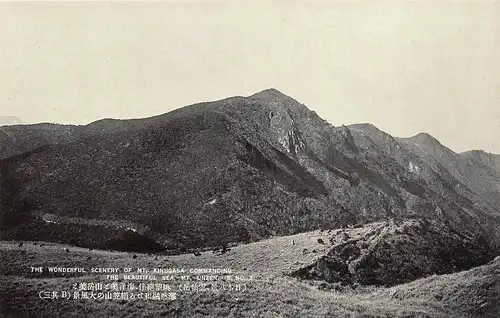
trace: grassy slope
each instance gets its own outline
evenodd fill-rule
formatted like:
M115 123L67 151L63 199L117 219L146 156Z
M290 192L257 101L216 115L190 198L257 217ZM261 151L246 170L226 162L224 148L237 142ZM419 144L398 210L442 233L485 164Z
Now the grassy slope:
M330 245L317 243L319 237L328 243L328 234L316 231L285 237L280 237L235 247L222 256L207 252L198 257L191 254L171 256L159 256L139 254L135 260L130 253L93 250L55 244L26 242L20 248L17 242L0 242L0 300L0 315L13 316L80 317L84 316L97 317L117 316L122 317L148 316L153 317L163 316L196 317L200 316L311 317L331 316L336 317L498 317L500 313L500 260L468 271L448 275L434 276L391 288L359 288L355 290L348 289L338 292L318 289L319 282L298 281L283 274L298 268L327 252ZM41 290L49 290L64 287L70 288L74 282L96 282L95 276L60 276L51 275L37 276L30 273L29 266L39 266L134 267L232 268L234 272L244 275L255 275L255 281L249 283L247 291L240 293L182 293L177 300L171 302L149 301L85 301L69 300L57 302L43 301L35 296ZM304 248L308 249L309 253L303 254Z

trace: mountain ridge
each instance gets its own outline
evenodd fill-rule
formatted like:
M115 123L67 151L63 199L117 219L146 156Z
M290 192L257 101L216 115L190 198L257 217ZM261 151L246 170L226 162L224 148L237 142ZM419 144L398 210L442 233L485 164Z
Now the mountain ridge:
M449 223L454 228L471 230L480 235L486 235L493 247L499 243L500 213L495 203L500 194L493 186L497 178L494 167L486 163L471 162L482 167L481 174L475 175L453 154L454 162L445 161L438 154L450 154L444 146L430 139L434 151L430 152L407 139L395 138L371 125L354 125L334 127L298 101L274 89L269 89L246 97L231 97L217 101L197 103L154 117L130 120L103 119L84 126L19 126L0 131L13 135L4 138L0 148L0 225L4 239L17 238L47 240L92 247L118 246L126 249L131 234L118 226L137 228L140 236L131 239L153 241L168 250L202 248L256 240L275 235L286 235L319 228L337 228L392 218L430 218ZM487 181L480 181L483 174L494 173ZM489 188L493 193L479 191L482 186ZM426 141L430 136L420 135Z
M161 117L179 109L176 109L169 112L147 117L130 119L104 118L93 121L86 124L64 124L48 122L32 123L19 123L4 125L0 125L0 133L7 134L12 133L8 131L11 130L29 128L67 127L80 128L97 126L100 124L106 122L117 122L140 121L148 119ZM408 137L396 136L389 135L396 139L406 140L411 139L418 139L424 136L430 140L432 140L436 143L445 147L457 155L466 155L472 153L482 153L500 158L500 154L487 151L483 149L472 149L456 152L443 144L435 137L424 131ZM274 88L269 88L246 97L242 96L235 96L213 101L211 102L216 102L234 98L257 98L264 99L270 96L275 96L284 99L296 100ZM370 129L378 130L385 133L383 130L371 123L353 123L355 124L343 125L354 129L359 129L365 127L371 127ZM183 107L195 106L208 103L210 102L200 102ZM6 155L0 151L0 158L5 158L9 156ZM315 113L314 111L309 109L306 105L302 104L306 109ZM336 127L329 123L328 124Z

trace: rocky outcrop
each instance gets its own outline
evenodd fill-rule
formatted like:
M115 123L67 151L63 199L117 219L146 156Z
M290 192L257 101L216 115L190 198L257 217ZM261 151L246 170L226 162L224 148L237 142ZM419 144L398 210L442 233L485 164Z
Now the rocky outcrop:
M485 264L495 258L495 252L486 244L483 238L466 231L460 231L448 225L423 219L418 220L392 221L370 224L354 229L337 230L331 237L331 241L334 245L330 251L312 264L306 266L292 273L293 276L305 279L323 280L330 283L391 286L408 282L416 279L435 274L446 274L468 269Z

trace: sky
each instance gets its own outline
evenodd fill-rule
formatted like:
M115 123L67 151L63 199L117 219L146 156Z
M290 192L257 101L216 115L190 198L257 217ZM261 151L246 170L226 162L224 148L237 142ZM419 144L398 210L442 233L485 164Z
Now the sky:
M473 149L481 149L500 154L500 32L500 1L235 1L205 1L132 2L0 2L0 118L18 117L25 123L48 122L70 124L84 124L103 118L133 118L154 116L190 104L233 96L245 96L273 87L303 103L334 125L369 122L394 136L406 137L426 131L457 152Z

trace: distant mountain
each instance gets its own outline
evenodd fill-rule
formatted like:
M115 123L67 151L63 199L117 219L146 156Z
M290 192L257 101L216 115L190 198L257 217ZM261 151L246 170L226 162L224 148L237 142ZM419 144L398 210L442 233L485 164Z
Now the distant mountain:
M142 125L143 120L139 119L126 121L113 119L103 119L84 126L74 125L63 125L48 123L25 125L15 125L0 127L0 159L6 158L24 153L46 145L68 143L79 139L88 138L96 135L109 134L127 130L133 131ZM151 119L148 121L155 121Z
M0 222L0 238L48 240L92 247L156 251L165 249L178 251L227 245L231 243L254 241L275 235L287 235L319 228L336 228L389 219L428 218L459 231L469 231L485 239L491 249L496 249L500 240L500 205L496 204L500 181L497 156L456 154L427 134L405 139L394 138L369 124L333 127L304 105L273 88L248 97L235 97L192 105L156 117L133 120L103 120L86 126L36 125L3 127L0 131ZM487 174L488 180L480 181Z
M476 194L487 204L497 209L500 205L500 156L487 153L483 151L474 150L458 154L442 145L434 138L427 134L419 134L410 138L401 138L400 141L406 145L412 152L418 156L428 164L434 166L438 165L450 173L453 178L460 182L460 186L465 186Z
M11 116L0 116L0 126L8 125L21 124L22 122L22 121L19 117Z

